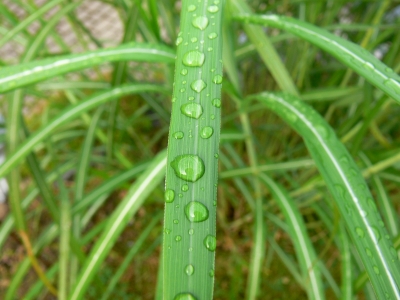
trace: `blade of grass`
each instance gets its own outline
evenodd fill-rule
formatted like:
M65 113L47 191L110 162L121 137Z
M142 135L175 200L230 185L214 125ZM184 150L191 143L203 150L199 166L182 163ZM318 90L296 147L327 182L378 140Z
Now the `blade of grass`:
M324 50L333 56L367 80L373 85L380 89L400 104L400 76L387 66L376 58L366 50L351 42L343 39L325 30L304 22L292 18L275 15L262 15L262 16L246 14L239 14L236 19L243 22L275 27L285 30L315 45Z
M344 146L338 140L334 132L322 117L311 108L300 101L297 97L286 94L263 93L253 97L257 99L280 116L302 136L310 153L313 157L319 170L335 200L359 254L369 275L375 291L379 297L384 298L388 296L394 298L400 298L400 268L397 255L383 222L377 210L375 203L357 166Z

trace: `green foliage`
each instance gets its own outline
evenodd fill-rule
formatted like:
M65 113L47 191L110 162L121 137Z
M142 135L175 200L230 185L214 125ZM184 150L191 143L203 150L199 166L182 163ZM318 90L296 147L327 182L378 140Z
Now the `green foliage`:
M16 0L13 8L6 3L0 3L0 52L10 45L23 51L15 53L14 62L0 56L0 113L6 119L5 133L0 132L0 141L6 145L6 161L0 165L0 178L6 177L9 185L8 203L11 211L0 222L0 299L112 299L265 299L400 299L399 230L399 155L400 49L399 18L396 14L397 1L297 1L191 0L101 1L109 12L116 11L124 31L120 43L111 47L97 35L96 30L80 19L78 11L86 2L53 0L39 7L32 1ZM56 29L62 20L66 20L81 53ZM41 29L33 34L32 25Z

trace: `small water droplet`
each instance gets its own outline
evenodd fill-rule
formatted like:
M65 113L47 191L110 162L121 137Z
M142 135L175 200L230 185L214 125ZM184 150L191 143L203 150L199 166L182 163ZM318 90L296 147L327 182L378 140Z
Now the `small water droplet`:
M165 232L166 234L170 234L171 232L171 230L167 228L165 228Z
M180 45L182 43L183 39L183 38L179 36L176 41L176 46Z
M175 241L179 242L180 240L181 242L182 237L179 235L178 234L175 238Z
M174 201L175 197L175 192L173 190L169 189L168 188L165 192L164 196L165 202L170 203Z
M214 271L212 268L209 272L209 276L212 277L214 277L215 272Z
M182 195L184 194L180 193L177 195L181 198L184 196Z
M379 268L377 266L373 266L373 271L374 269L375 274L379 275L380 273Z
M192 11L196 10L196 6L194 5L189 5L188 8L188 12L194 12Z
M213 114L212 113L210 117L213 121L215 119L215 115Z
M214 5L212 5L207 8L208 12L213 13L219 12L217 11L219 10L218 6Z
M189 138L192 138L193 137L192 132L192 130L189 130Z
M362 210L361 209L360 213L362 217L366 217L368 214L366 211Z
M193 90L198 93L199 93L206 88L207 85L206 84L202 79L198 79L198 80L193 81L190 86L192 90Z
M197 37L192 37L191 40L192 43L194 43L198 41Z
M206 139L210 138L213 134L213 128L209 126L205 126L207 127L203 127L200 133L200 136L204 139Z
M216 158L219 158L219 155L217 153L213 156Z
M355 229L358 236L360 237L364 237L365 235L364 231L359 227L355 227L357 228Z
M215 107L220 108L221 106L221 100L218 98L216 98L212 100L212 105Z
M182 186L181 190L186 192L187 191L189 190L189 186L186 184Z
M328 128L325 127L327 126L321 125L316 125L315 127L316 131L320 134L321 137L325 138L325 139L329 137L329 132Z
M215 236L209 235L207 235L203 241L204 246L210 251L215 251L216 247L216 240Z
M174 300L197 300L192 294L188 293L181 293L177 295L174 298Z
M373 64L369 62L364 62L362 66L366 69L370 71L373 71L375 68Z
M185 79L183 82L182 80L182 84L186 84L187 82Z
M181 106L181 111L185 116L196 119L199 119L203 112L203 109L201 105L197 103L186 103Z
M176 102L176 97L173 97L171 101L172 101L172 103Z
M367 201L368 205L373 211L377 212L377 208L375 203L373 199L372 198L368 198Z
M193 250L193 248L191 247L187 250L190 252L194 251Z
M190 230L189 228L189 232L188 230L189 235L193 235L194 234L194 230L192 227Z
M179 222L179 220L178 219L174 219L173 222L174 224L178 224Z
M379 219L378 224L380 227L384 227L385 225L383 221L381 219L380 221Z
M185 273L189 276L190 276L194 273L194 269L193 265L189 264L190 265L187 265L185 269Z
M182 139L184 137L184 133L182 131L178 131L174 133L173 136L175 139Z
M217 38L218 34L214 32L213 32L209 34L208 37L209 39L213 39Z
M367 256L372 257L372 253L369 248L365 248L365 249Z
M209 52L213 51L213 48L212 47L208 47L207 50Z
M391 78L389 79L387 79L383 82L385 86L386 86L392 89L398 94L400 93L400 83Z
M378 243L380 241L381 237L381 235L379 231L376 227L373 226L369 227L371 228L375 238L375 243Z
M180 75L185 75L183 76L187 75L188 71L187 69L182 69L180 73L182 74Z
M217 75L214 76L212 82L216 84L221 84L223 79L223 78L222 76L217 74Z
M191 201L186 205L185 210L185 214L187 218L190 222L202 222L208 219L209 213L209 212L206 206L200 202L196 201Z
M213 202L213 206L217 206L217 201L215 199Z
M201 29L199 30L204 30L208 25L209 21L207 17L203 16L199 16L195 18L194 18L192 22L192 25L196 28Z
M174 169L176 176L182 179L190 182L194 182L201 178L205 171L204 162L199 156L195 155L180 155L173 160L170 165Z
M190 51L184 54L182 61L183 64L187 66L194 67L199 67L203 65L204 63L205 57L204 53L194 50L192 51Z
M192 96L191 95L188 99L189 101L193 101L195 98Z
M185 88L181 88L180 91L182 93L186 91L186 89Z

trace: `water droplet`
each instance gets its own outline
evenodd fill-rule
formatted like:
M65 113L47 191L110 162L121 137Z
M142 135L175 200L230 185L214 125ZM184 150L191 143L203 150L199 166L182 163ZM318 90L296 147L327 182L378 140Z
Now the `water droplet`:
M316 125L315 128L320 135L321 137L325 138L325 139L329 137L329 131L327 127L323 125Z
M211 251L215 251L216 247L216 240L215 236L209 235L207 235L203 241L203 243L208 250Z
M223 77L222 76L217 74L217 75L214 76L212 82L216 84L221 84L222 82Z
M357 228L355 229L358 236L360 237L364 237L365 235L364 231L359 227L355 227Z
M183 76L187 75L188 71L187 69L182 69L180 73L182 74L180 75L185 75Z
M200 136L204 139L206 139L210 138L213 134L213 128L209 126L205 126L207 127L203 127L200 133Z
M384 69L386 70L385 71L389 73L393 73L394 72L393 69L392 69L388 67Z
M175 241L179 242L180 240L181 242L182 237L179 235L178 234L175 238Z
M360 213L362 217L366 217L368 214L366 211L362 210L361 209Z
M218 0L214 0L214 4L217 5L221 2Z
M193 137L192 132L192 130L189 130L189 138L192 138Z
M175 139L182 139L184 137L184 133L182 131L178 131L174 133L173 136Z
M182 80L182 84L186 84L187 82L185 79L183 82Z
M196 201L192 201L187 204L185 208L185 214L187 218L190 222L202 222L208 219L209 213L209 212L206 206L200 202Z
M391 246L389 249L392 256L396 258L398 258L398 256L397 252L394 247Z
M365 62L364 64L363 62L363 67L368 70L371 71L373 71L375 68L373 64L369 62Z
M207 50L209 52L213 51L213 48L212 47L208 47Z
M189 228L189 232L188 230L189 235L193 235L194 234L194 230L192 227L190 230Z
M215 272L214 271L212 268L209 272L209 276L212 277L214 277Z
M190 276L194 273L194 269L193 265L189 264L190 265L187 265L185 269L185 273L189 276Z
M209 39L213 39L217 38L218 34L217 36L217 33L213 32L209 34L208 37Z
M373 199L372 198L368 198L367 201L368 205L373 211L377 212L377 208L375 203Z
M380 273L379 268L377 266L373 266L373 271L374 269L375 274L379 275Z
M186 192L187 191L189 190L189 186L186 184L182 186L181 190Z
M212 105L215 107L220 108L221 106L221 100L218 98L216 98L212 100Z
M164 196L165 202L170 203L174 201L175 196L175 192L173 190L169 189L168 188L165 192Z
M186 91L186 89L185 88L181 88L180 91L182 93Z
M192 11L196 10L196 6L194 5L189 5L188 8L188 12L194 12Z
M400 87L400 83L391 78L390 79L386 79L384 82L384 85L392 89L398 94L400 93L399 91Z
M181 193L180 192L178 196L181 198L183 197L183 194Z
M216 158L219 158L219 155L217 153L213 156Z
M203 112L203 109L201 105L197 103L186 103L181 106L181 111L185 116L196 119L199 119Z
M213 202L213 206L217 206L217 201L215 199Z
M203 16L199 16L199 17L194 18L192 22L192 25L196 28L201 29L199 30L204 30L208 25L209 21L207 17Z
M194 251L193 250L193 248L191 247L187 250L190 252Z
M372 253L369 248L365 248L365 249L367 256L372 257Z
M165 232L166 234L170 234L171 232L171 230L167 228L165 228Z
M219 10L218 6L214 5L212 5L207 8L208 12L213 13L219 12L217 11Z
M205 171L204 162L199 156L195 155L180 155L175 158L171 163L171 167L174 169L176 176L182 179L190 182L194 182L201 178Z
M213 121L215 119L215 115L213 114L212 113L210 117Z
M385 225L383 221L381 219L380 221L379 219L378 224L380 227L384 227Z
M177 295L174 298L174 300L197 300L192 294L188 293L181 293Z
M176 97L173 97L171 101L174 103L176 101Z
M375 243L378 243L380 241L381 237L381 235L379 231L376 227L373 226L369 227L372 229L374 237L375 237Z
M193 81L190 86L192 90L193 90L198 93L199 93L206 88L207 85L206 84L202 79L198 79L198 80Z
M179 222L179 220L178 219L174 219L173 222L174 224L178 224Z
M193 101L195 98L192 96L191 95L188 99L189 101Z
M192 67L199 67L203 65L204 63L205 57L204 53L194 50L192 51L190 51L184 54L182 61L184 65Z
M191 40L192 43L194 43L198 41L197 37L192 37Z
M183 39L181 36L179 36L176 41L176 46L180 45L182 43Z

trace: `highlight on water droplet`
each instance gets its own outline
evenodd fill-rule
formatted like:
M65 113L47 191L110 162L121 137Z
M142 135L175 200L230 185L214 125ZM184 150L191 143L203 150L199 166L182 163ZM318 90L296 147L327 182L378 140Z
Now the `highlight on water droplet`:
M194 51L189 51L184 54L182 61L183 64L187 66L194 67L199 67L203 65L204 63L205 57L204 53L201 52L196 50L192 50Z
M182 69L180 73L182 74L180 75L185 75L183 76L187 75L188 71L187 69Z
M193 101L195 98L192 96L191 95L188 99L189 101Z
M217 36L217 33L213 32L209 34L208 37L209 39L213 39L217 38L218 34Z
M176 41L176 46L180 45L182 43L183 39L181 36L179 36Z
M192 294L188 293L181 293L177 295L174 298L174 300L197 300Z
M356 227L355 231L356 229L356 234L360 237L364 237L365 235L364 231L360 227Z
M198 16L192 20L192 25L196 28L201 29L199 30L204 30L208 25L209 21L207 17L203 16Z
M205 171L204 162L199 156L195 155L178 155L170 164L174 171L176 176L184 180L191 182L195 182L203 176Z
M207 8L208 12L213 13L219 12L217 11L219 10L218 6L214 5L212 5Z
M209 235L208 235L204 238L203 242L204 246L210 251L215 251L216 247L216 240L215 236Z
M174 201L175 197L175 192L171 189L167 189L164 194L164 196L165 202L170 203Z
M223 79L224 78L220 75L218 74L214 76L212 82L213 80L213 83L217 84L221 84Z
M184 133L182 131L178 131L174 133L173 136L175 139L182 139L184 137Z
M189 186L186 184L182 186L181 189L181 190L186 192L187 191L189 190Z
M205 126L207 127L203 127L200 133L200 136L204 139L206 139L210 138L213 134L213 128L209 126Z
M196 10L196 6L194 5L189 5L188 8L188 12L194 12L192 11Z
M209 213L209 212L206 206L200 202L196 201L190 201L185 207L185 214L187 218L190 222L202 222L208 219Z
M181 111L185 116L196 119L199 119L203 112L203 109L201 105L197 103L186 103L181 106Z
M215 107L220 108L221 106L221 100L218 98L216 98L212 100L212 105Z
M190 264L186 266L185 269L185 273L189 276L190 276L194 273L194 269L193 265Z
M175 241L179 242L180 240L181 242L182 237L179 235L178 234L175 238Z
M190 86L192 90L193 90L198 93L199 93L206 88L207 85L206 84L202 79L198 79L198 80L193 81Z

